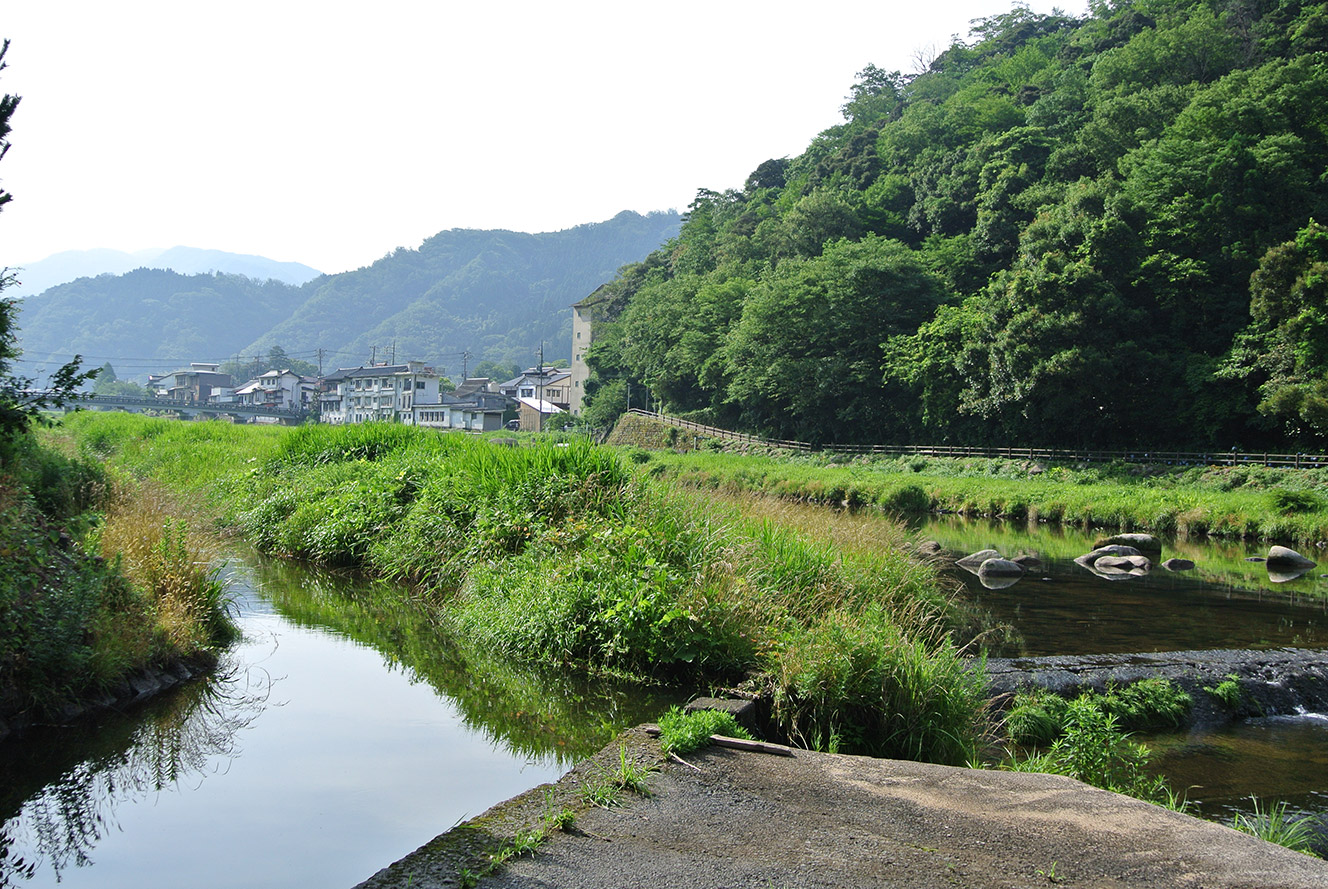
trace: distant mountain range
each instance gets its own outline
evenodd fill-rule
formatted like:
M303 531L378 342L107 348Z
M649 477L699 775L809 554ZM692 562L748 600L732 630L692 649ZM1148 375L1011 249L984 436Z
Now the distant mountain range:
M278 345L290 356L333 368L383 360L423 360L452 375L485 360L529 366L535 364L542 343L547 361L571 357L571 305L610 279L621 266L642 259L678 233L682 217L671 211L643 215L626 211L610 220L542 234L454 229L430 237L417 249L400 248L367 267L337 275L319 276L298 286L276 280L269 271L256 276L218 270L200 275L142 267L123 274L77 278L20 301L19 343L31 374L38 365L55 366L77 353L92 367L109 361L122 379L140 378L176 364L261 355Z
M297 262L280 262L259 256L230 253L222 251L177 246L167 249L148 249L131 253L108 249L74 250L58 253L39 261L25 264L18 271L19 284L6 290L5 296L19 298L39 294L52 287L86 277L94 277L105 274L118 275L140 268L167 269L186 275L215 272L243 275L261 281L272 279L288 284L301 285L321 275L318 270Z

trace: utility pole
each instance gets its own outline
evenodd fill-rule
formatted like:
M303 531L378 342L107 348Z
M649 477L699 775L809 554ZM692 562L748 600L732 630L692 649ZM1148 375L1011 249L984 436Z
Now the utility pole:
M391 353L391 361L389 362L392 366L396 364L396 342L395 338L392 342Z
M320 377L323 376L323 367L324 349L320 347L317 351L318 358L319 374Z
M543 394L544 372L544 344L542 340L540 348L537 383L538 421L538 430L542 433L543 415Z
M463 364L463 376L462 382L464 383L468 376L468 361L472 354L467 350L462 352Z

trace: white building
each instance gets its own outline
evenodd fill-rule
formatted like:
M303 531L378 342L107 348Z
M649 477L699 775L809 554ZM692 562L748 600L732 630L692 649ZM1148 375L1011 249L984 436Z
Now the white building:
M343 368L322 378L322 391L318 397L322 421L334 424L386 421L414 422L416 408L441 405L441 376L421 362L409 362L403 365L375 365L367 367Z
M474 392L467 396L458 397L444 393L439 404L417 404L409 416L403 415L402 421L415 425L438 429L463 430L472 432L495 431L501 429L508 402L505 396L496 393Z
M230 402L244 405L261 406L289 410L306 410L314 403L317 386L317 380L286 369L269 371L241 386L234 389Z

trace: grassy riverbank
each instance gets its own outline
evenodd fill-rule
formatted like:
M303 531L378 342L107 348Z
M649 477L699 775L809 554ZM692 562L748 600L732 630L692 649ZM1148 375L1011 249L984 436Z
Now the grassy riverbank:
M0 723L47 716L114 688L131 672L206 655L234 637L219 585L200 557L197 541L161 497L117 482L97 463L69 456L25 433L6 453L0 477L0 554L5 570L0 573Z
M66 426L82 448L209 507L221 526L242 534L268 553L409 582L422 609L469 644L516 661L699 685L744 680L773 696L776 720L787 735L813 746L950 762L964 761L979 729L983 679L968 668L946 636L952 614L930 567L909 557L902 547L850 553L636 473L611 450L582 442L529 442L517 447L392 425L269 429L164 421L116 414L73 416Z
M647 472L699 490L760 493L783 498L875 508L894 513L950 512L966 515L1148 532L1183 537L1251 538L1305 545L1328 539L1328 469L1298 470L1243 466L1181 467L1138 465L1045 465L1011 460L908 457L889 458L830 455L760 455L701 450L686 452L634 449L628 453Z

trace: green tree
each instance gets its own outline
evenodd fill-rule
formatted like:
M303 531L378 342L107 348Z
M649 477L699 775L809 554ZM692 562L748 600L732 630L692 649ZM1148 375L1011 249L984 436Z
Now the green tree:
M859 242L841 241L830 244L819 258L786 261L749 295L725 348L731 379L727 396L750 424L772 431L779 437L814 441L864 441L898 436L901 423L900 404L894 403L882 375L884 360L883 340L894 334L911 333L933 314L942 297L940 283L904 244L870 235Z
M1296 442L1322 444L1328 440L1328 227L1311 220L1293 239L1266 252L1250 282L1250 325L1237 340L1223 372L1257 384L1259 412L1280 422Z

